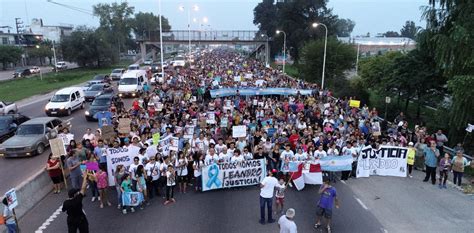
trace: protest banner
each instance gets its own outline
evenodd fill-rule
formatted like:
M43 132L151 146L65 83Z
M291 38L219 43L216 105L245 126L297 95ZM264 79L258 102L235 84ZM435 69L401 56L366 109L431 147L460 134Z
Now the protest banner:
M115 185L115 181L114 176L116 169L116 167L120 164L124 166L127 172L129 167L132 163L132 159L128 148L108 148L107 151L107 166L108 180L109 186L113 186Z
M241 80L241 76L234 76L234 82L240 82Z
M206 123L209 124L214 124L216 123L215 116L215 112L210 112L212 111L206 113Z
M235 96L235 95L246 96L270 95L286 95L284 96L293 95L311 95L314 91L310 89L302 89L280 88L271 88L249 87L241 87L239 88L222 88L210 90L211 98L222 97ZM256 80L260 82L258 83L263 83L264 80Z
M62 155L66 155L66 152L63 140L59 138L54 138L56 139L50 139L49 141L51 149L51 151L53 155L52 157L54 158L58 158Z
M373 122L372 125L372 134L375 136L380 136L381 134L381 127L379 122L377 121L375 122Z
M102 137L104 140L105 141L109 141L115 139L115 132L113 126L109 125L103 125L101 129Z
M118 131L119 133L124 134L129 134L131 130L131 119L129 118L120 118L119 120Z
M357 169L356 174L357 178L362 177L368 177L371 175L387 176L406 177L407 155L407 148L402 147L388 146L381 146L379 150L373 148L369 145L362 149L358 158Z
M258 184L263 180L266 175L265 159L260 159L256 160L247 160L239 162L232 162L216 164L215 163L207 166L202 169L202 183L203 191L233 187L254 185Z
M349 102L349 106L352 107L359 108L360 106L360 101L358 100L350 100Z
M74 135L69 133L70 134L59 133L61 134L58 134L57 138L60 138L63 142L64 146L65 146L69 145L71 140L74 140Z
M169 150L174 151L178 151L179 138L177 137L171 137L169 146Z
M233 126L232 129L232 137L237 138L242 137L246 137L247 133L246 134L247 126L245 125L240 125L238 126Z
M122 200L123 206L137 206L141 204L144 200L143 194L140 192L126 192L122 194Z
M160 133L156 133L152 135L152 141L153 145L157 145L159 143L160 139Z

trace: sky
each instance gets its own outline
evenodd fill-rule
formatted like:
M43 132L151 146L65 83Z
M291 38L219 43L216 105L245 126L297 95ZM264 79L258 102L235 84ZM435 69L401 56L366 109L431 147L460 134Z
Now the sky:
M412 20L418 25L424 27L426 22L421 21L421 6L427 5L428 0L329 0L328 6L333 9L333 13L339 15L340 18L349 18L356 22L352 36L368 34L374 35L388 31L400 31L406 20ZM207 17L207 22L203 27L198 23L191 23L191 29L222 30L258 30L253 23L253 9L262 0L162 0L162 14L169 19L173 29L187 29L188 16L187 11L183 12L179 10L179 6L190 7L197 4L199 10L191 12L191 19L195 18L200 21ZM98 18L90 15L50 3L46 0L0 0L0 26L15 26L15 18L21 18L25 24L29 24L33 18L42 18L45 25L55 25L64 24L98 26ZM100 3L122 2L119 0L51 0L56 2L92 11L92 5ZM135 7L135 12L143 11L158 14L158 0L128 0L129 4Z

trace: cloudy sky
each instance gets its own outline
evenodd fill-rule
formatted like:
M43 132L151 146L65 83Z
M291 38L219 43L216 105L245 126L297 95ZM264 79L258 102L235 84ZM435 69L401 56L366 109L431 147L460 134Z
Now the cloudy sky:
M352 35L360 35L369 32L373 35L390 30L399 31L406 20L413 20L417 25L424 26L425 22L421 21L421 12L420 7L427 4L428 0L329 0L329 6L342 18L349 18L355 21L356 26ZM205 17L209 20L204 28L212 30L253 30L257 29L253 22L253 9L262 0L162 0L163 15L169 18L173 29L185 29L187 25L187 13L179 11L179 5L187 6L196 5L200 8L197 12L193 12L191 17L201 20ZM15 26L15 18L20 18L28 25L32 18L42 18L45 25L52 25L65 24L98 26L98 18L87 14L50 3L46 0L0 0L0 26ZM92 5L102 2L122 2L119 0L115 1L109 0L51 0L62 4L83 9L92 12ZM158 13L158 0L128 0L129 4L135 7L136 12L140 11ZM199 29L199 24L192 24L192 29Z

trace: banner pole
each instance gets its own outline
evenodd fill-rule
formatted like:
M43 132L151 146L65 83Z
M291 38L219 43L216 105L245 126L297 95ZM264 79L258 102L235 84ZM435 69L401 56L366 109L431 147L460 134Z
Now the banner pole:
M65 175L64 168L62 163L63 163L61 160L61 156L60 159L60 166L62 174L65 187L66 192L68 188L67 183L66 177Z
M12 212L16 225L17 232L20 232L20 230L17 217L15 211L15 207L14 209L13 207ZM7 206L6 208L8 208Z

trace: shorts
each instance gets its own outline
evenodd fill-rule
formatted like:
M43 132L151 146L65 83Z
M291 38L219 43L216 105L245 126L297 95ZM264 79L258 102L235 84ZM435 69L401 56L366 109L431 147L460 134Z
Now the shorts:
M187 183L188 181L188 176L178 176L177 179L178 183Z
M61 174L60 176L50 177L53 183L54 184L58 184L63 182L63 177Z
M323 208L319 206L318 205L316 212L317 216L323 216L328 219L331 219L332 217L332 209Z
M284 197L276 197L276 203L279 204L283 205L284 203Z

